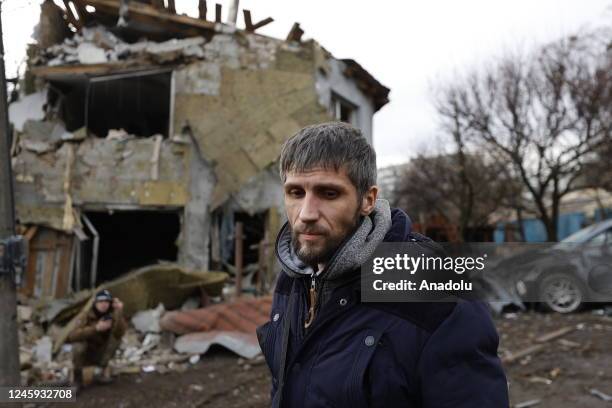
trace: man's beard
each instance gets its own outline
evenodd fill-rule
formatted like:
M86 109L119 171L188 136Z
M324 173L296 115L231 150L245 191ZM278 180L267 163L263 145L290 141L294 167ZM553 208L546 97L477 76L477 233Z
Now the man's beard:
M349 236L353 234L359 224L360 218L359 210L353 218L351 223L344 226L345 233L333 238L325 233L328 232L315 227L306 227L299 230L292 229L291 242L297 256L302 262L317 269L317 265L327 263L333 256L345 239ZM305 233L320 234L323 238L323 242L321 247L312 247L304 246L299 240L299 233Z

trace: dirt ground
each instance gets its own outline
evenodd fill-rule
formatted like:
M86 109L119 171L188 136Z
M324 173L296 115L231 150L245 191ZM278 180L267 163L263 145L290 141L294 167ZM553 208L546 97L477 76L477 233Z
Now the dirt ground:
M508 315L495 319L500 335L500 355L518 351L533 344L538 336L567 326L580 327L560 338L547 342L543 350L505 366L510 384L511 405L532 400L541 400L537 407L574 408L597 408L612 407L612 402L607 402L589 393L594 388L607 394L612 394L612 317L594 315L590 310L569 316L531 312ZM222 349L213 349L200 362L183 373L124 375L112 384L85 389L78 395L76 406L83 407L212 407L268 407L269 378L266 363L245 361Z
M500 351L502 355L508 350L515 352L533 344L536 337L567 326L580 327L561 338L548 342L542 351L505 366L510 386L511 405L532 400L542 400L537 407L576 408L587 408L612 407L612 402L606 402L590 393L591 388L612 395L612 317L594 315L592 309L584 312L570 315L546 314L532 312L517 314L515 318L498 318L496 322L500 336Z

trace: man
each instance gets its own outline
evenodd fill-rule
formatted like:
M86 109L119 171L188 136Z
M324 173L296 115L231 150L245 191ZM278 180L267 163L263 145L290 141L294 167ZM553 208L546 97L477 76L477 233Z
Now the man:
M99 372L96 380L101 383L107 383L111 381L111 376L108 364L115 353L127 328L127 323L123 316L123 303L117 298L113 298L109 290L101 290L96 295L90 311L81 319L77 322L77 326L69 335L67 341L74 343L73 356L76 381L86 386L89 381L88 376L83 374L91 368L97 368Z
M283 271L279 276L275 290L270 322L258 328L258 338L272 375L272 407L304 407L447 407L508 408L507 382L497 354L498 337L488 311L482 303L464 301L441 303L395 303L371 304L360 301L360 265L368 259L381 242L432 242L428 238L411 232L409 217L401 210L389 208L388 202L377 199L375 152L357 129L342 123L329 123L304 128L285 143L280 155L280 173L284 186L285 205L288 220L279 233L275 251Z

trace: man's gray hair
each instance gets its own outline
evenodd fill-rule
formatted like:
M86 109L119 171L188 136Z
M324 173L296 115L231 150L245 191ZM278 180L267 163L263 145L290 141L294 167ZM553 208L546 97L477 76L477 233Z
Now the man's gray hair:
M377 172L375 151L365 138L359 129L342 122L331 122L304 127L285 142L281 150L280 159L280 177L284 183L288 172L303 172L319 167L338 171L342 168L346 169L348 177L356 188L360 198L364 195L370 187L376 184Z

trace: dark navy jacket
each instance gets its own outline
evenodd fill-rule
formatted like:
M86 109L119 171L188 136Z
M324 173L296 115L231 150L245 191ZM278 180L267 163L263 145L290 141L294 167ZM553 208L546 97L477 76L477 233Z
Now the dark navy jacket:
M479 302L460 301L451 303L360 303L359 272L355 272L356 279L335 289L329 301L322 305L311 327L304 329L307 312L307 278L294 279L281 272L275 290L270 322L258 328L258 339L272 375L272 406L296 408L333 407L472 408L507 408L509 403L506 378L497 354L498 336L486 306ZM410 231L410 220L403 211L393 209L392 214L392 227L385 237L386 242L429 240ZM283 364L285 368L284 379L281 373Z

